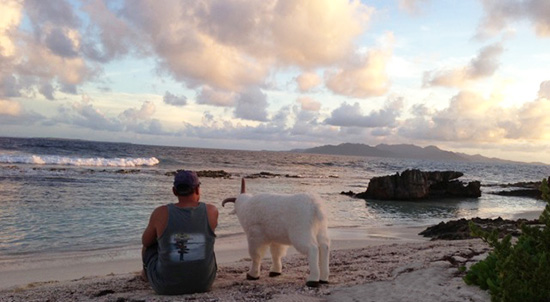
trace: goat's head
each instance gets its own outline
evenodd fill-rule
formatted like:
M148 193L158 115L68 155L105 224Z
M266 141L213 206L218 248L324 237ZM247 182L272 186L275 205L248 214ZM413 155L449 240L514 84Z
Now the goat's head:
M231 202L235 203L237 198L233 197L229 198L227 198L223 200L222 205L223 208L227 202ZM242 178L241 183L241 194L244 194L245 192L245 182L244 178Z

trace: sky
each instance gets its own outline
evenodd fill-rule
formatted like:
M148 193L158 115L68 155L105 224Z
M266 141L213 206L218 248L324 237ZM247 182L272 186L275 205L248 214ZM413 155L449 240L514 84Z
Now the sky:
M47 0L0 0L0 136L65 138L175 146L255 150L286 150L341 143L434 145L447 150L520 161L550 162L550 0L389 0L370 1L346 0L127 0Z

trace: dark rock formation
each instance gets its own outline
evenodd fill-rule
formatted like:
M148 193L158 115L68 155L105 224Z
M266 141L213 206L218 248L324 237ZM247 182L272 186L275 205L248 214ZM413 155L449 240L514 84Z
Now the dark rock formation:
M519 236L521 232L520 228L522 224L534 225L539 223L538 219L532 220L521 219L515 220L506 220L501 218L493 219L484 219L476 217L468 220L463 218L459 220L454 220L446 222L442 222L436 225L430 227L418 234L425 237L429 237L433 240L456 240L469 239L473 238L470 233L469 222L471 221L482 228L483 230L488 231L498 230L499 234L501 238L509 234L513 236Z
M471 182L466 185L456 179L464 175L463 173L452 171L443 171L423 172L417 169L406 170L400 174L398 173L389 176L375 177L371 179L366 192L357 194L356 197L367 199L394 200L416 200L432 198L465 197L481 197L480 182L476 181Z
M231 173L229 173L223 170L202 170L200 171L196 171L198 177L219 178L231 178ZM167 176L174 176L176 173L176 171L171 171L164 174Z
M497 186L508 189L494 192L490 192L490 194L505 196L526 197L530 198L541 199L542 192L540 191L541 182L522 182L500 185L495 185Z
M258 178L275 178L279 177L292 178L300 178L302 177L298 175L294 175L286 174L285 175L268 172L261 172L259 173L251 174L244 177L247 178L253 179Z

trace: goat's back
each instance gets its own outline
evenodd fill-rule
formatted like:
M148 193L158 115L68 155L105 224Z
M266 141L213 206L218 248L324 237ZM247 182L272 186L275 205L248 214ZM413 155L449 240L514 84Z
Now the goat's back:
M288 235L290 232L301 233L316 234L319 228L326 228L326 216L324 212L322 200L316 195L308 193L294 194L276 194L265 193L261 194L242 194L237 198L236 205L236 212L241 224L246 231L254 228L273 238L277 238L282 239L276 241L288 241Z

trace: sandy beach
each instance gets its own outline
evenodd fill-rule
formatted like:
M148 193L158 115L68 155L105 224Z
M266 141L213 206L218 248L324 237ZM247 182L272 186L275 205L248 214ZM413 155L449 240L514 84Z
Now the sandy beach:
M246 281L245 275L249 263L244 235L236 235L217 238L216 253L218 261L218 276L210 292L201 294L174 296L158 296L138 276L140 264L139 253L134 250L126 249L105 253L97 251L81 254L43 257L39 259L0 260L0 301L228 301L434 301L490 301L488 294L475 287L464 285L459 266L468 266L484 258L489 249L481 240L432 241L417 235L424 227L404 227L384 226L377 228L341 228L329 229L332 242L330 284L313 289L305 287L305 279L308 272L307 259L291 248L284 260L283 275L275 278L267 277L270 261L267 257L262 265L262 275L259 281Z

